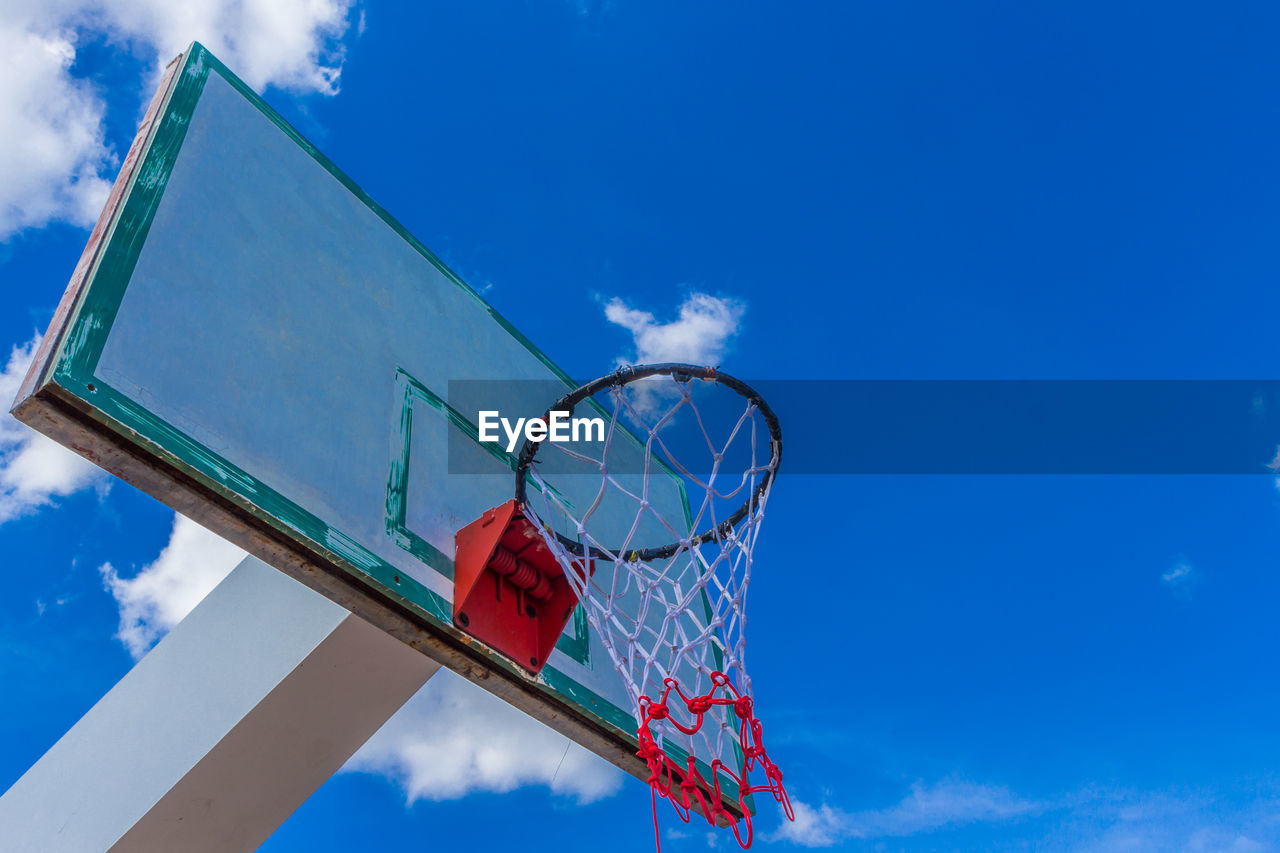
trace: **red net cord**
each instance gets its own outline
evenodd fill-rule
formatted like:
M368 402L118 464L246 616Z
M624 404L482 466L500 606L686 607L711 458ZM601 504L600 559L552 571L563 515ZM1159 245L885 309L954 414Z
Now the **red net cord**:
M640 696L642 719L638 732L640 748L636 754L648 764L654 803L655 839L660 849L657 824L656 798L661 797L669 801L682 821L688 823L694 811L702 814L712 826L730 826L740 846L746 850L752 843L751 815L745 800L751 794L768 793L780 804L789 820L794 820L794 812L782 782L782 773L769 758L764 747L761 722L754 716L751 698L741 695L722 672L711 674L712 688L706 695L689 697L684 694L675 679L664 679L665 689L659 701L653 701L647 696ZM710 781L699 772L695 758L690 754L683 766L666 754L655 738L650 725L662 721L687 735L693 735L702 727L705 715L715 707L730 707L740 722L739 743L743 758L741 776L717 758L710 763ZM673 694L685 707L692 722L686 726L670 715ZM736 798L742 814L741 819L723 805L725 795ZM757 766L766 778L762 784L751 785L747 776ZM736 789L729 793L722 791L722 777L731 779Z

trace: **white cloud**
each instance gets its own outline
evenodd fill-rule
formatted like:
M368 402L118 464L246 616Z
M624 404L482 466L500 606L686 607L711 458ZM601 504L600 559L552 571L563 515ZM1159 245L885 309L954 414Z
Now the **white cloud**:
M105 201L119 156L104 141L104 122L107 106L103 93L71 73L79 43L98 39L149 57L157 70L193 40L200 41L257 90L272 85L297 93L337 93L352 0L87 0L11 0L0 23L0 241L24 230L62 220L84 228L92 224ZM124 99L131 111L157 78L154 72Z
M448 671L441 670L348 761L345 770L374 773L395 779L404 789L407 802L457 799L474 792L506 792L524 786L538 785L585 803L609 796L620 788L623 776L620 770L497 698Z
M117 162L103 141L105 104L88 85L71 77L70 68L75 55L74 43L61 31L34 32L0 23L0 240L21 230L60 219L85 228L92 224L106 200L111 185L106 176Z
M824 803L816 808L794 800L795 822L784 822L770 838L810 847L828 847L846 838L873 839L909 836L931 832L948 827L981 822L1000 822L1035 813L1043 809L1041 804L1019 798L1003 787L949 781L927 786L918 782L912 786L909 794L897 804L884 809L845 813Z
M200 41L252 87L259 90L269 85L301 93L336 94L344 55L340 40L348 29L352 0L171 0L104 0L84 5L93 20L111 36L139 42L154 51L157 65L163 65L193 40Z
M731 338L737 333L746 306L735 300L716 297L702 293L693 293L679 306L677 319L661 324L652 313L632 308L616 297L605 305L605 314L609 321L630 331L633 337L635 352L623 358L619 362L640 364L671 361L714 366L719 363Z
M732 337L736 334L745 311L743 302L693 292L680 305L676 320L660 323L652 313L632 308L619 298L612 299L605 306L606 319L628 330L632 335L634 351L622 355L615 361L619 365L677 362L718 367ZM673 404L677 398L673 385L659 379L651 379L629 385L630 403L639 414L656 415L661 406Z
M104 493L111 481L102 470L69 450L20 423L7 412L30 365L40 341L37 336L26 344L13 347L0 378L0 443L0 523L25 515L41 507L53 504L58 499L91 487Z
M1162 581L1167 584L1174 585L1187 582L1192 574L1193 569L1189 564L1181 563L1161 575Z
M147 565L132 578L122 578L110 563L99 567L105 587L117 601L120 613L117 637L135 658L139 658L166 632L190 612L246 555L242 550L183 516L175 514L170 540L154 562Z

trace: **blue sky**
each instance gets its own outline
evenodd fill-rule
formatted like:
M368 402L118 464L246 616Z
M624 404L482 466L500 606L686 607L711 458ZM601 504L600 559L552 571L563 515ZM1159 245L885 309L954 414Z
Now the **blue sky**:
M198 38L572 375L597 375L623 359L687 345L692 328L736 375L766 379L1270 379L1280 358L1277 226L1280 222L1280 12L1270 5L1018 4L806 5L530 1L516 4L245 3L105 3L15 7L0 17L0 358L14 366L51 316L152 88L158 63ZM1275 722L1280 489L1267 476L784 476L771 503L752 588L751 667L770 745L801 810L790 828L764 809L762 847L862 850L1280 851L1280 731ZM0 684L0 789L17 779L235 559L134 489L71 463L6 419L0 433ZM336 850L443 842L476 849L556 849L573 840L651 850L647 793L641 784L575 752L567 779L553 772L564 741L533 730L531 755L487 776L469 767L417 768L389 747L329 782L268 841L266 851ZM435 680L405 713L409 728L451 706L445 736L483 740L484 724L513 718L455 685ZM664 818L665 849L728 845ZM151 594L137 577L165 580L173 594ZM447 799L414 798L430 783Z

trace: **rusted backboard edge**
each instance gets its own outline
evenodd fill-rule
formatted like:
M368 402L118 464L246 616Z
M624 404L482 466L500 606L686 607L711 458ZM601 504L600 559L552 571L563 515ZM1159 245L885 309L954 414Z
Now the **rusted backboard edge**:
M19 389L14 408L31 395L48 379L61 346L70 329L92 270L98 259L126 198L128 189L145 157L146 151L187 56L184 52L170 62L150 103L110 192L107 203L96 222L67 287L55 311L52 321L37 350L30 368Z

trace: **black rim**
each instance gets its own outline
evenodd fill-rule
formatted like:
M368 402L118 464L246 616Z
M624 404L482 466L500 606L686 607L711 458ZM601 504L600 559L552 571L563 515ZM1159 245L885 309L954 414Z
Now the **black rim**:
M755 506L768 490L780 463L782 444L780 425L775 414L759 393L741 380L710 367L678 363L662 363L625 367L578 387L553 403L546 413L564 411L572 413L577 404L601 391L622 386L638 380L660 375L668 375L682 382L697 380L712 382L730 389L752 403L763 417L771 437L771 465L761 481L737 510L716 526L690 537L689 548L697 547L705 542L722 540ZM644 561L666 558L678 552L683 547L679 541L656 547L629 551L624 555L614 548L603 554L598 548L587 548L557 532L555 537L575 556L613 560L610 554L619 554L622 559ZM526 490L527 473L541 443L526 439L517 458L515 498L520 506L527 507Z

